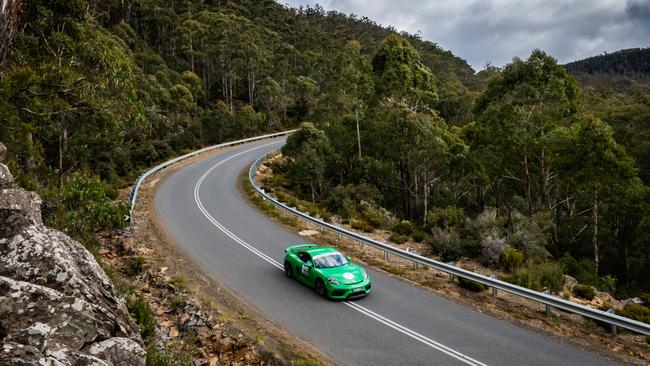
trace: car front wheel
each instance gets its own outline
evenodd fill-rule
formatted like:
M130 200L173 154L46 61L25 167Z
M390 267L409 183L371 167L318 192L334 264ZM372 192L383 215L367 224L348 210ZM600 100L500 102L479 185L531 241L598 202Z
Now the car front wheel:
M315 289L318 295L322 297L326 297L327 295L327 291L325 285L321 279L317 279L315 285Z

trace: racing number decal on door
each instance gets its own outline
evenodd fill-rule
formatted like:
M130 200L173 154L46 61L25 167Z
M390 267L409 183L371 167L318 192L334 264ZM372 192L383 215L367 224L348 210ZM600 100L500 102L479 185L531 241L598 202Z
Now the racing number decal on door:
M302 265L302 268L301 268L303 275L307 275L308 273L308 267L306 265Z

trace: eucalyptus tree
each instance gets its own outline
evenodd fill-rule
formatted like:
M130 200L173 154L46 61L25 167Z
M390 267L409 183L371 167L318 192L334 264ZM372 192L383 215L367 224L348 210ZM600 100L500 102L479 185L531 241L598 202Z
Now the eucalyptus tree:
M544 136L577 112L579 103L579 90L575 81L555 59L536 49L526 61L517 58L489 82L487 89L477 100L475 110L478 131L475 147L479 149L490 150L496 161L490 164L496 169L491 172L494 185L500 188L504 186L513 187L510 194L522 191L517 187L523 187L528 216L533 214L535 195L540 209L548 208L550 181L554 174L549 171L546 154L547 148ZM538 195L534 193L533 184L537 184ZM505 192L497 192L498 196L503 196Z
M356 41L351 41L346 45L345 49L338 54L334 62L333 79L328 88L328 92L334 96L329 102L339 102L342 106L341 114L353 113L356 126L356 131L358 150L358 158L361 158L362 154L360 124L360 120L364 118L367 107L367 99L371 96L373 89L372 67L367 56L362 54L360 44Z
M555 131L556 138L553 139L555 152L554 163L558 173L569 186L573 196L578 202L582 201L589 209L591 216L591 238L593 259L597 270L601 259L600 252L601 218L604 205L611 205L616 198L623 196L623 192L635 184L640 185L634 161L627 153L624 148L614 140L611 127L605 123L595 118L587 116L580 119L570 127Z
M419 199L417 191L418 176L414 174L414 165L417 161L416 157L431 147L431 142L438 137L435 128L440 119L432 108L437 99L434 75L419 59L418 53L406 39L396 35L391 35L384 40L373 57L372 64L374 77L373 116L376 121L374 136L376 152L381 160L391 161L398 168L403 214L410 219L419 219L424 215L417 208Z

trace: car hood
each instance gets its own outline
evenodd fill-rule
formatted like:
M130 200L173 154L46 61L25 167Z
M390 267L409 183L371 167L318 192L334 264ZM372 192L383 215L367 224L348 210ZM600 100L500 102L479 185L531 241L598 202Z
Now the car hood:
M363 269L355 264L349 263L343 266L330 268L325 268L319 269L323 275L328 277L332 277L337 280L342 284L354 284L363 281Z

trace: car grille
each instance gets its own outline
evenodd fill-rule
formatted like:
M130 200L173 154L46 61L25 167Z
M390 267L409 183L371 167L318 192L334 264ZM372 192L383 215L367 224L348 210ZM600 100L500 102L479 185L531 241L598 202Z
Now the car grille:
M352 298L357 297L364 296L366 295L365 291L356 291L358 292L353 292L348 295L348 298Z
M343 296L346 290L337 289L332 291L332 296Z
M367 290L371 289L372 285L371 287L371 283L370 283L366 285L365 289Z

